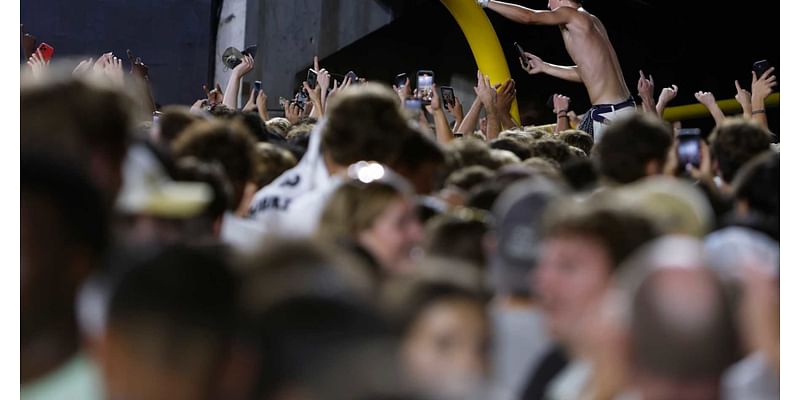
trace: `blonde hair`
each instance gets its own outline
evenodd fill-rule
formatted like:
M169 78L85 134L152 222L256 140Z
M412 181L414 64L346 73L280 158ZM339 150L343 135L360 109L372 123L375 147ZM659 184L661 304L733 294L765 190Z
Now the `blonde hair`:
M323 211L317 233L317 237L324 240L351 239L355 240L360 232L370 228L378 217L383 213L392 201L403 197L405 193L393 185L383 182L377 182L363 183L355 181L345 183L334 192Z

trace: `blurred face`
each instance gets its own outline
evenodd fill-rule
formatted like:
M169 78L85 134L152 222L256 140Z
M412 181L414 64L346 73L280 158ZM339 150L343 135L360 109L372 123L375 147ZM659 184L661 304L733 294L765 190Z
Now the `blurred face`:
M556 236L543 241L540 261L535 271L535 290L540 297L547 319L549 329L555 337L565 342L569 342L577 332L579 324L587 311L591 311L593 306L600 302L608 286L612 269L612 261L606 249L597 242L585 236Z
M359 242L368 249L381 265L394 271L403 270L411 260L411 253L421 240L423 231L410 198L404 197L398 197L390 203L383 212L376 219L370 228L363 231L359 234Z
M482 305L465 299L444 299L433 303L423 310L409 331L404 343L404 360L413 379L421 388L452 396L459 396L469 393L487 377L488 369L488 355L489 329L484 310Z

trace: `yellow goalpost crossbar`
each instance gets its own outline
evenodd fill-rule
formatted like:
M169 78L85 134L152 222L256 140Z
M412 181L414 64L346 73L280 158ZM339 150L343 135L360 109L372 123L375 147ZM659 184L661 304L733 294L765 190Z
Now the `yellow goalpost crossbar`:
M511 78L509 67L496 33L484 11L478 6L474 0L440 0L458 23L468 42L479 70L490 77L492 85L504 82ZM511 109L511 115L517 123L521 124L516 98Z

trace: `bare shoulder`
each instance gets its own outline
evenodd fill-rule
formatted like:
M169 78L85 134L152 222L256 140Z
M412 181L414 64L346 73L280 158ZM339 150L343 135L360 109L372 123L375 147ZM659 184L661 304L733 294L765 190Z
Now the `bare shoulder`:
M595 16L589 13L582 8L578 9L570 7L560 7L553 11L560 14L567 21L568 29L589 29L595 24L595 20L599 21Z

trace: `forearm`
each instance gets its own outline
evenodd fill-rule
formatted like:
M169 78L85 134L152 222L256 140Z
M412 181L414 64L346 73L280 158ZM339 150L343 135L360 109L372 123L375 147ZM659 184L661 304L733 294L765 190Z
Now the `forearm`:
M453 137L453 135L448 122L447 117L443 110L440 109L433 112L434 121L436 137L438 142L442 144L445 144L451 141Z
M489 1L487 8L496 12L506 18L515 22L520 23L527 24L531 23L532 16L537 11L515 4L497 1Z
M137 78L136 80L140 86L142 91L143 96L142 100L144 109L151 114L156 111L156 108L154 98L152 94L152 90L150 80L146 78Z
M769 129L768 126L767 117L765 111L765 102L763 98L759 98L753 97L752 102L751 118L755 121L762 125L765 129Z
M463 120L456 130L456 132L466 135L472 134L475 130L477 126L480 119L480 113L482 106L480 99L476 97L471 107L465 116Z
M454 125L452 131L455 132L459 132L459 129L464 119L463 117L459 118L456 118L454 122Z
M711 114L717 126L721 124L725 119L725 115L724 114L716 102L706 105L706 106Z
M657 115L661 115L658 111L657 106L652 98L642 97L640 96L642 100L641 104L644 111L648 113L652 113Z
M267 121L270 119L269 116L268 111L265 109L259 108L258 111L259 115L262 120L266 122Z
M743 117L747 119L751 119L752 117L752 113L753 107L749 104L742 104L740 103L742 107Z
M566 111L562 111L557 114L557 121L555 129L555 133L557 133L570 129L570 121Z
M574 82L582 82L582 78L581 78L578 70L578 66L562 66L548 63L544 63L545 67L543 72L549 75L557 78Z
M501 112L498 117L499 117L499 121L502 129L509 129L518 128L516 121L514 121L509 112Z
M486 136L488 141L495 139L499 136L500 130L500 119L498 113L495 109L487 109L487 113L486 115L487 121Z
M223 98L223 104L231 109L236 110L237 108L237 101L241 77L235 72L230 75L229 81L226 87Z
M663 114L666 107L668 103L660 100L656 105L655 107L656 111L656 113L659 117L663 117Z
M318 119L322 117L322 113L321 108L317 102L312 102L312 110L310 114L309 115L310 118L313 118Z

